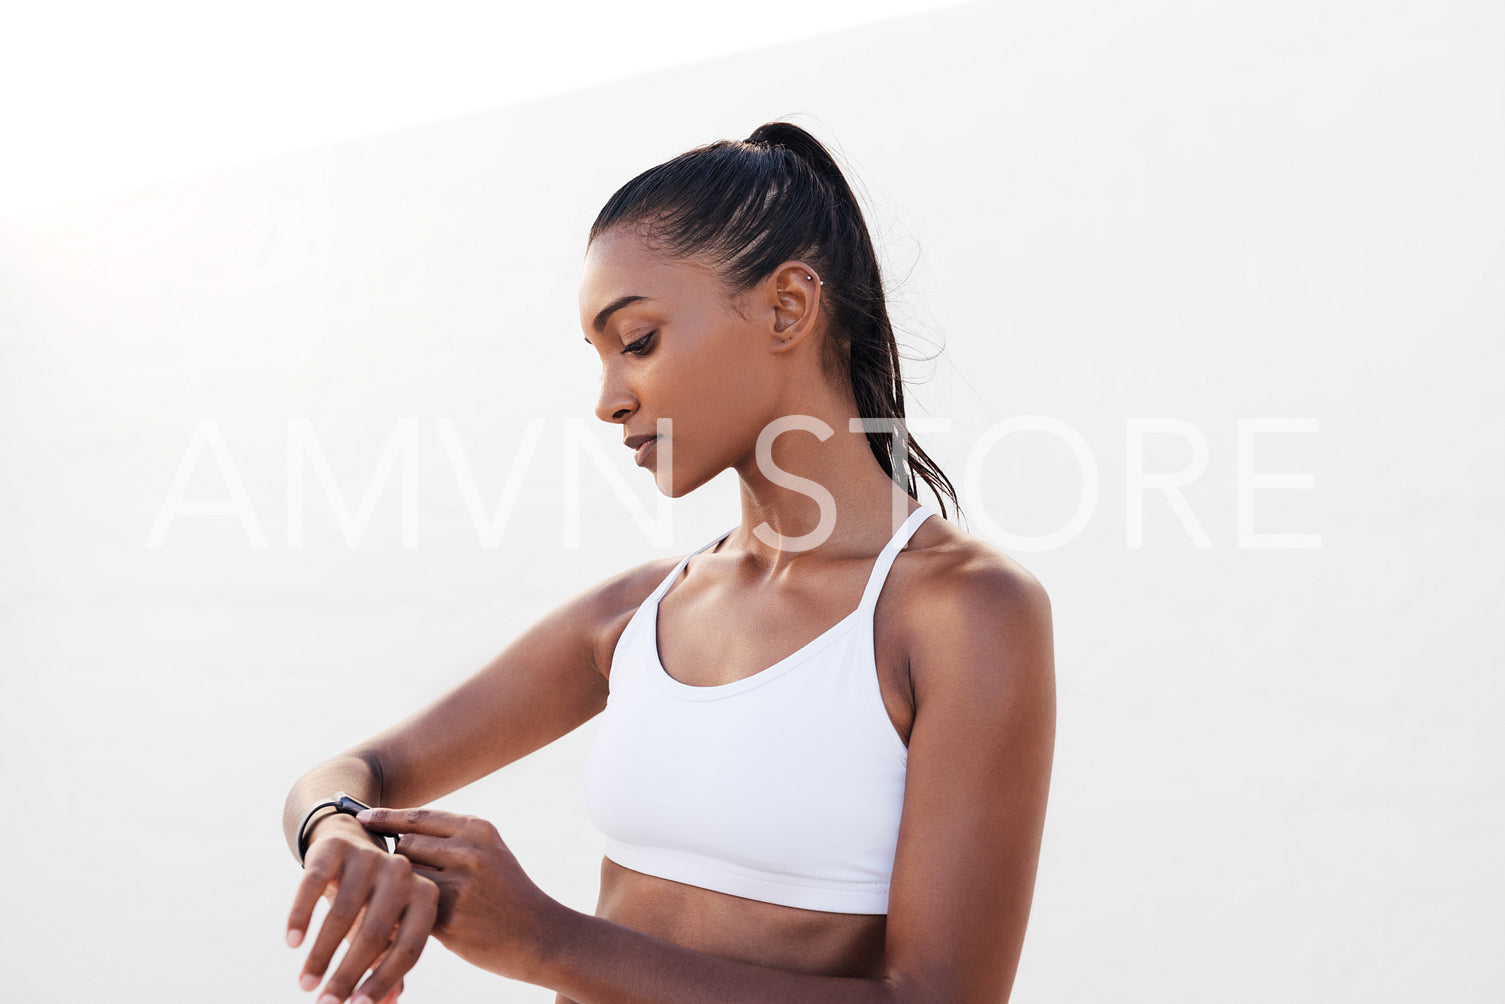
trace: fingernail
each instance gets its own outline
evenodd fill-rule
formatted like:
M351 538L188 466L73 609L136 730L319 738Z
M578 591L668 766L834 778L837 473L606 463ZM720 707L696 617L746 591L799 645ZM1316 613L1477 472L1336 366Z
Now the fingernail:
M288 930L286 941L289 947L298 947L302 940L304 935L303 931L295 929Z
M319 982L318 977L312 974L305 974L300 977L299 982L300 988L305 992L313 989Z
M359 811L356 816L357 820L363 823L369 821L372 814L370 809Z
M325 994L319 999L318 1004L340 1004L340 1000L333 994Z
M373 1004L372 1000L369 996L362 994L353 1000L352 1004Z

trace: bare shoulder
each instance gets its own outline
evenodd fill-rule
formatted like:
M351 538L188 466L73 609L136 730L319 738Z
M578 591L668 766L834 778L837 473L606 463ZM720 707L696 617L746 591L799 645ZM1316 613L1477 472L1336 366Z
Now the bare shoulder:
M1049 611L1049 597L1043 585L1028 569L997 548L944 519L928 519L916 531L902 554L908 556L902 579L906 609L916 611L920 622L962 614L996 615L1013 611L1023 615Z
M928 519L917 529L895 570L900 601L896 612L909 659L912 683L917 694L938 674L978 677L1003 673L1053 673L1052 661L1040 655L1051 648L1051 603L1045 587L1029 570L999 549L944 519Z

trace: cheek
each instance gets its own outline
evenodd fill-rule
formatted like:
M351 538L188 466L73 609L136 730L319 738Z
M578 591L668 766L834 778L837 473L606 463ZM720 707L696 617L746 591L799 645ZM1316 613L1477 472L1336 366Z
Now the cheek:
M729 325L709 335L695 346L690 363L690 371L694 374L696 394L703 400L715 402L736 402L744 405L759 400L766 395L767 359L759 357L755 349L757 336L740 326Z
M760 360L755 350L757 335L745 327L717 317L718 326L708 320L702 334L656 376L655 383L669 409L663 412L686 424L683 431L685 445L695 451L725 451L728 457L745 449L751 449L776 396L766 358Z
M695 433L712 433L720 440L738 440L756 436L769 401L766 377L746 360L734 360L723 357L711 363L695 368L692 380L680 389L680 398L688 411L696 416Z

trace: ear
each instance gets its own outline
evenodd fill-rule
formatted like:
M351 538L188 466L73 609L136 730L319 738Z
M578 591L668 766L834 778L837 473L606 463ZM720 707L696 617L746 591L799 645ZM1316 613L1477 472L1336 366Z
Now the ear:
M820 315L821 284L817 274L802 262L791 261L780 265L766 281L767 305L771 319L771 351L778 353L787 352L808 339L815 330Z

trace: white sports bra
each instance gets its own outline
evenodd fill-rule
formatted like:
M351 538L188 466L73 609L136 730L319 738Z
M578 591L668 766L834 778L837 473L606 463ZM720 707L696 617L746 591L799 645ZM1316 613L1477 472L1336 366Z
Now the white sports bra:
M658 604L694 556L725 539L730 530L685 556L636 611L617 642L609 677L609 697L592 739L585 768L589 817L605 837L607 858L632 870L742 897L813 910L858 914L886 914L904 792L907 751L884 709L874 654L874 607L893 560L922 522L936 511L924 505L911 514L877 557L858 608L802 648L754 675L720 686L692 686L670 677L660 662L656 638Z

